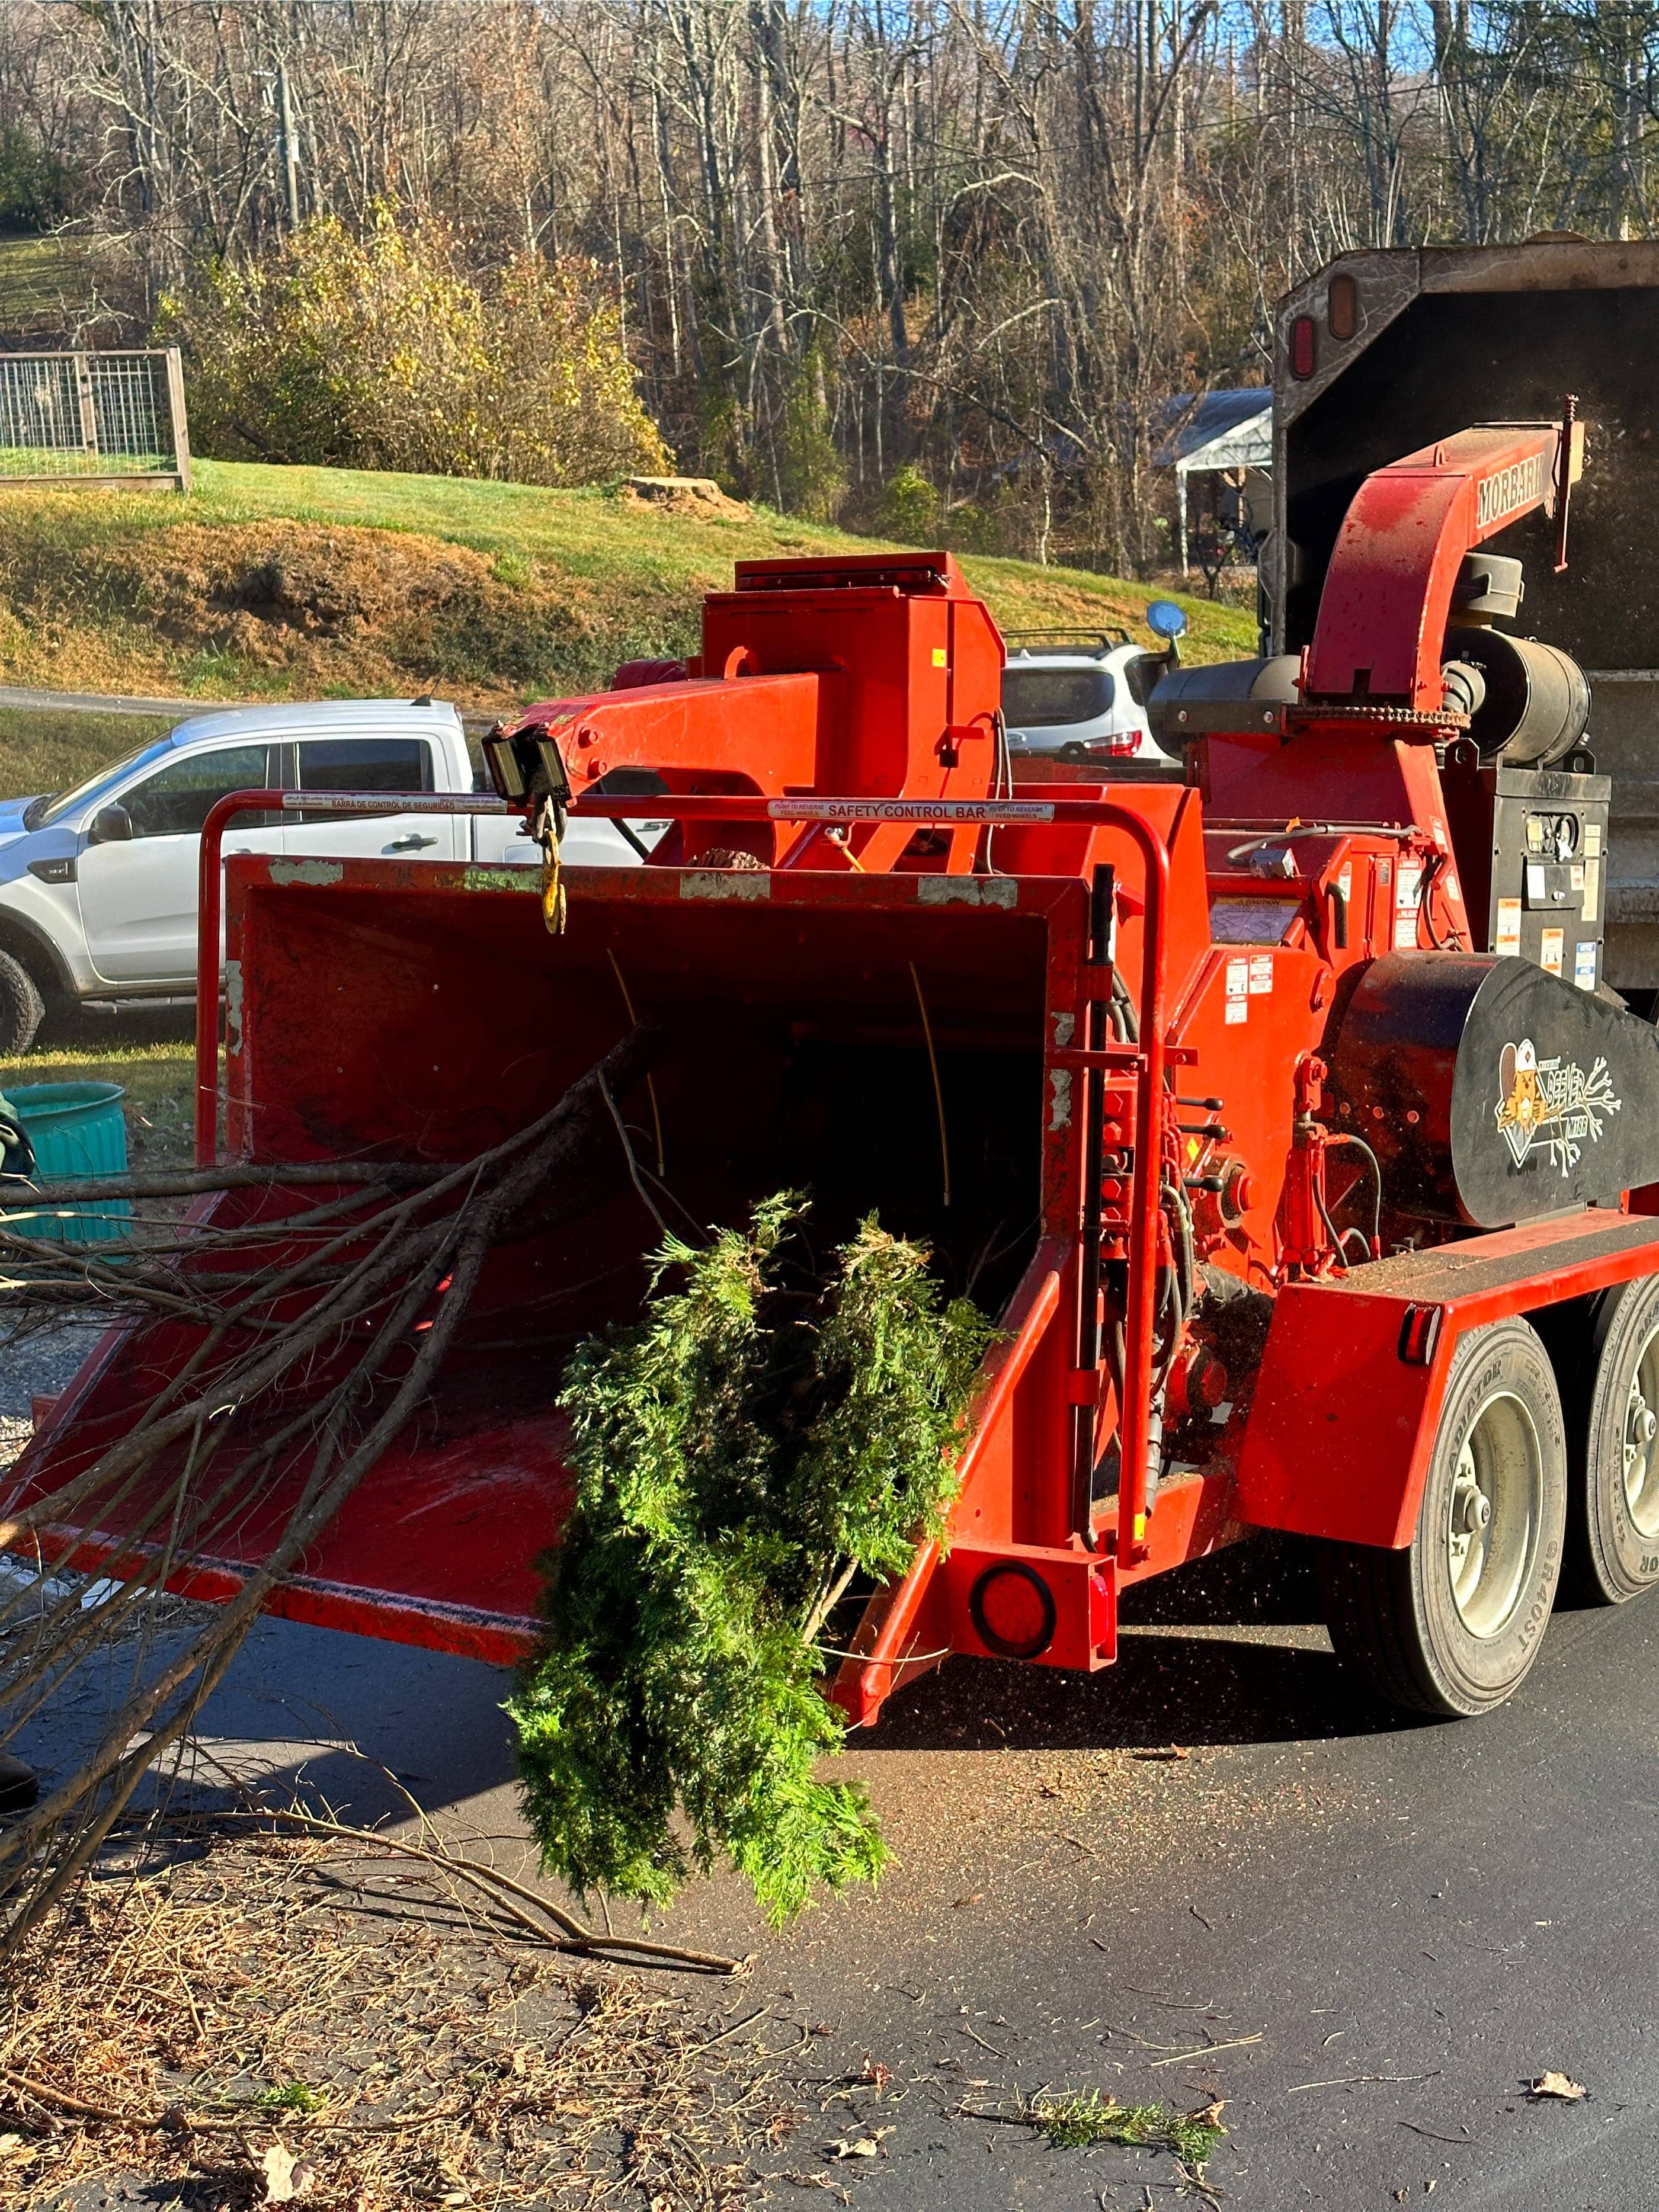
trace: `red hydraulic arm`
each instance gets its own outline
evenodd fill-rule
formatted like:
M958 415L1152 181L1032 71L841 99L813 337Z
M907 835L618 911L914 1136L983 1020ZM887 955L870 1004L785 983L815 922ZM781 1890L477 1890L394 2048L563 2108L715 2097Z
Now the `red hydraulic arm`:
M1464 554L1535 508L1553 514L1559 495L1583 471L1583 426L1569 417L1561 423L1494 425L1467 430L1416 452L1368 477L1346 513L1327 574L1303 685L1304 704L1380 705L1431 715L1443 706L1441 653L1459 568Z

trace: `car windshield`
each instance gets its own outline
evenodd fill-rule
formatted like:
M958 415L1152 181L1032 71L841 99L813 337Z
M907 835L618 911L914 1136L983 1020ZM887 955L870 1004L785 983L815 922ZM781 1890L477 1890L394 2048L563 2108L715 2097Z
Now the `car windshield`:
M1109 672L1098 668L1066 668L1035 665L1005 668L1001 694L1004 715L1010 726L1024 729L1059 726L1091 720L1109 710L1113 698L1113 679Z
M169 739L146 746L118 763L102 768L70 789L51 797L44 805L29 809L28 828L36 829L51 824L83 803L105 786L150 761L161 757L169 748Z

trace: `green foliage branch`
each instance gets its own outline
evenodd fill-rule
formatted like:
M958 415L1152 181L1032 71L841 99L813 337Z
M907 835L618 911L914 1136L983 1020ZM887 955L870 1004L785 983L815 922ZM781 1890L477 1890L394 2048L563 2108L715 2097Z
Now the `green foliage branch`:
M563 1544L549 1563L545 1642L511 1699L526 1814L548 1869L574 1886L660 1904L724 1854L744 1876L775 1925L799 1912L815 1889L876 1879L888 1855L861 1785L818 1776L817 1761L842 1747L845 1723L818 1688L825 1625L856 1574L880 1579L903 1571L919 1534L941 1537L957 1482L951 1452L991 1329L968 1300L942 1304L926 1250L865 1220L819 1278L808 1262L803 1198L786 1192L757 1206L746 1231L723 1230L702 1250L670 1237L658 1252L644 1318L580 1346L568 1365L562 1402L570 1419L576 1505Z

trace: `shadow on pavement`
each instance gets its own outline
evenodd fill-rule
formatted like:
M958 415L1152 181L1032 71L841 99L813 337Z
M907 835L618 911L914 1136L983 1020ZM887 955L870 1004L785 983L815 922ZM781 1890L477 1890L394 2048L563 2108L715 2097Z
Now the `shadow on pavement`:
M1115 1665L1088 1677L1036 1666L957 1658L896 1694L864 1744L879 1749L1065 1748L1158 1752L1174 1745L1225 1745L1374 1735L1417 1725L1369 1694L1340 1668L1324 1638L1311 1547L1295 1540L1265 1536L1129 1589L1121 1600L1119 1656Z
M920 1751L994 1748L1166 1751L1172 1746L1228 1745L1350 1737L1395 1731L1414 1724L1355 1686L1328 1650L1267 1642L1163 1632L1125 1635L1115 1665L1090 1677L1012 1663L955 1659L889 1702L878 1727L851 1742L870 1749Z

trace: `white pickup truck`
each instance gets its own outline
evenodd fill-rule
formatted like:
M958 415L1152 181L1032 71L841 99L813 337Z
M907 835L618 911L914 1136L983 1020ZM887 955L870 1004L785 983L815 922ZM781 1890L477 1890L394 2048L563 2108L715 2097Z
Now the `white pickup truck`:
M189 1002L196 967L198 853L201 828L214 801L236 789L469 792L476 784L461 719L453 706L423 700L337 702L226 710L198 717L64 793L0 801L0 1054L27 1050L51 1005L102 1010ZM289 854L390 855L538 865L540 853L514 817L417 814L307 818L303 812L233 823L224 849ZM605 823L572 823L566 856L572 860L628 865L641 848Z

